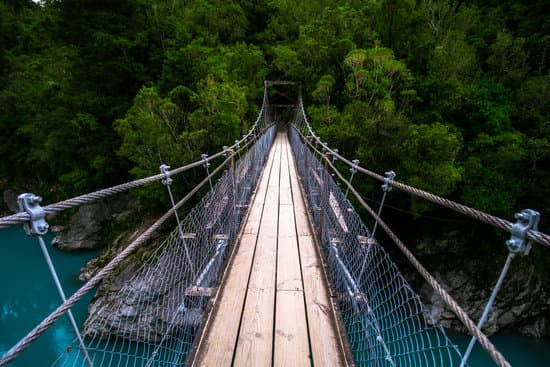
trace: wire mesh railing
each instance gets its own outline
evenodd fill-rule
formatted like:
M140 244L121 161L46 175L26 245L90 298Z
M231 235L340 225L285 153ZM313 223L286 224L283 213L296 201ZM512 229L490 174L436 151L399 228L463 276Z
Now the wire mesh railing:
M111 276L110 282L100 287L89 308L89 316L84 325L83 334L86 347L94 366L170 366L183 364L189 351L209 300L218 286L225 265L232 250L252 194L275 135L276 126L271 126L240 159L230 166L213 187L181 221L181 228L174 229L157 247L129 280L117 284L117 275ZM64 353L54 365L59 366L75 366L86 365L82 349L75 347L69 352ZM124 272L125 267L121 266L118 272Z
M446 335L442 327L437 325L424 308L422 303L403 277L382 246L376 242L349 201L315 154L305 145L297 131L291 126L290 131L291 143L302 185L318 240L327 263L328 275L332 282L356 364L363 366L444 366L459 365L461 360L459 351Z

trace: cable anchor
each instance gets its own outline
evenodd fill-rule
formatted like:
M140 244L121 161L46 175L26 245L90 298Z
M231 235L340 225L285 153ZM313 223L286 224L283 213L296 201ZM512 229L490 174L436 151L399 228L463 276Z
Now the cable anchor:
M48 233L49 225L45 220L45 210L39 205L42 201L42 197L36 195L31 193L23 193L18 196L18 205L21 212L27 212L30 216L30 222L24 225L27 235L31 235L37 238L42 252L61 299L65 303L66 297L58 276L42 236ZM85 345L70 308L66 310L72 326L83 352L86 361L89 367L93 366Z
M169 173L170 167L170 166L163 164L158 168L160 168L160 172L164 175L164 178L161 180L162 184L166 186L170 186L171 185L173 181L170 177L170 171Z
M208 157L208 155L206 154L201 154L201 158L203 161L203 167L207 169L210 165L210 164L207 159Z
M345 193L345 198L347 198L349 191L350 187L352 183L353 178L356 173L358 169L359 161L358 159L354 159L353 161L352 159L352 165L350 169L351 175L349 181L349 186L347 185Z
M477 326L480 330L486 321L495 300L513 260L517 254L526 255L530 252L532 241L527 239L527 231L531 229L538 232L538 224L540 220L540 213L531 209L525 209L513 216L518 220L510 229L511 238L505 242L509 250L507 259L495 286L478 323ZM475 336L473 336L464 355L460 366L464 367L469 357L476 342Z
M390 192L392 188L389 183L394 180L396 176L396 174L394 171L390 170L390 171L385 172L385 176L384 183L381 187L382 188L383 194L377 214L377 218L380 218L382 209L388 192ZM371 239L374 238L375 233L378 225L378 219L376 219L375 222L372 233L370 237Z
M40 202L42 202L42 197L36 195L31 193L23 193L18 196L18 203L20 212L27 212L30 216L30 222L24 225L25 230L28 235L39 236L45 235L48 231L49 225L45 220L45 213L44 209L40 206Z
M505 242L510 252L515 254L528 255L531 249L532 241L527 238L527 234L528 230L538 231L538 226L540 219L540 212L530 209L524 209L520 213L516 213L514 217L518 221L510 228L511 238Z
M384 182L384 183L381 187L384 192L388 192L392 190L392 187L390 186L390 182L394 180L396 176L396 174L395 172L390 170L391 171L385 172L386 179L385 177Z
M206 154L201 154L201 158L203 161L203 167L205 168L209 182L210 188L213 193L213 186L209 171L209 168L210 164L208 160L208 155Z

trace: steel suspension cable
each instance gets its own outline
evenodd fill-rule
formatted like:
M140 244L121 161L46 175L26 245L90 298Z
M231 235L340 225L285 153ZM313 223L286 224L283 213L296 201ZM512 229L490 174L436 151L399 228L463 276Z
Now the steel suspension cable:
M164 222L168 219L184 204L207 183L209 179L223 169L232 158L228 157L207 177L205 178L174 206L169 210L129 245L78 290L47 317L1 357L0 358L0 367L5 366L26 349L35 340L41 335L50 327L66 312L103 279L107 276L136 249L150 239L150 238L161 226Z
M343 176L329 159L325 156L324 158L330 167L338 177L350 190L360 203L379 224L407 258L408 260L438 294L462 322L473 336L475 336L479 342L499 367L512 367L506 359L496 348L487 337L476 325L461 307L430 273L416 258L408 249L405 245L389 227L366 202L358 192Z
M513 223L506 220L442 197L400 182L393 180L389 184L392 186L434 203L448 208L501 229L508 231L512 228ZM332 155L351 167L354 167L354 163L327 146L313 131L305 113L301 96L300 95L298 105L306 128L313 139L324 147L326 151L331 153ZM539 231L530 230L527 231L528 238L542 245L550 247L550 235L544 233ZM356 165L357 170L377 180L383 182L385 177L369 170L363 167Z
M46 214L53 214L61 212L67 209L91 203L109 196L116 194L154 182L161 180L165 177L165 174L159 174L128 182L118 185L82 195L52 204L43 207ZM267 93L267 86L265 86L263 99L261 109L255 122L246 135L226 149L239 150L244 148L257 139L269 126L264 123L264 126L260 127L260 122L267 111L269 104ZM25 212L22 212L0 218L0 228L6 228L20 224L27 223L30 219L30 215ZM168 172L169 176L173 176L204 164L224 155L226 148L204 159L201 159ZM240 146L244 141L245 143L242 147Z

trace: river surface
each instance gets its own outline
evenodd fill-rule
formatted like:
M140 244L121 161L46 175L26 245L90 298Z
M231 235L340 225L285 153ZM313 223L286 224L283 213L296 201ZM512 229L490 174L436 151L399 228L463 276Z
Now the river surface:
M3 354L31 330L61 303L36 239L26 236L21 227L9 229L0 229L0 355ZM67 317L63 317L9 366L18 367L50 366L71 346L77 347L74 334ZM550 366L550 339L537 340L506 333L501 333L490 338L513 366L543 367ZM97 252L64 253L48 245L49 251L68 297L83 284L78 279L79 269ZM470 365L482 367L494 365L491 358L477 345L470 359ZM88 302L92 295L90 294L73 308L73 312L80 329L84 321ZM450 337L463 353L469 341L467 336L449 332ZM46 239L48 244L51 239L50 235Z

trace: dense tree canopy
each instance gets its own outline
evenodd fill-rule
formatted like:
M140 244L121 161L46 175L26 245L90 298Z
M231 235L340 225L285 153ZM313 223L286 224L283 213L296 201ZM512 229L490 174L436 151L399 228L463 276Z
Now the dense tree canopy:
M326 141L377 172L393 169L400 180L482 209L509 218L513 210L529 206L541 210L550 209L550 175L548 169L550 146L548 53L550 38L546 1L540 0L459 1L455 0L306 0L298 2L283 0L45 0L37 3L29 0L0 0L0 189L26 187L58 198L115 183L130 177L156 173L161 162L174 166L198 158L202 152L211 152L239 137L254 119L261 99L264 78L300 81L312 123ZM426 204L408 199L408 209L420 214L432 209Z

